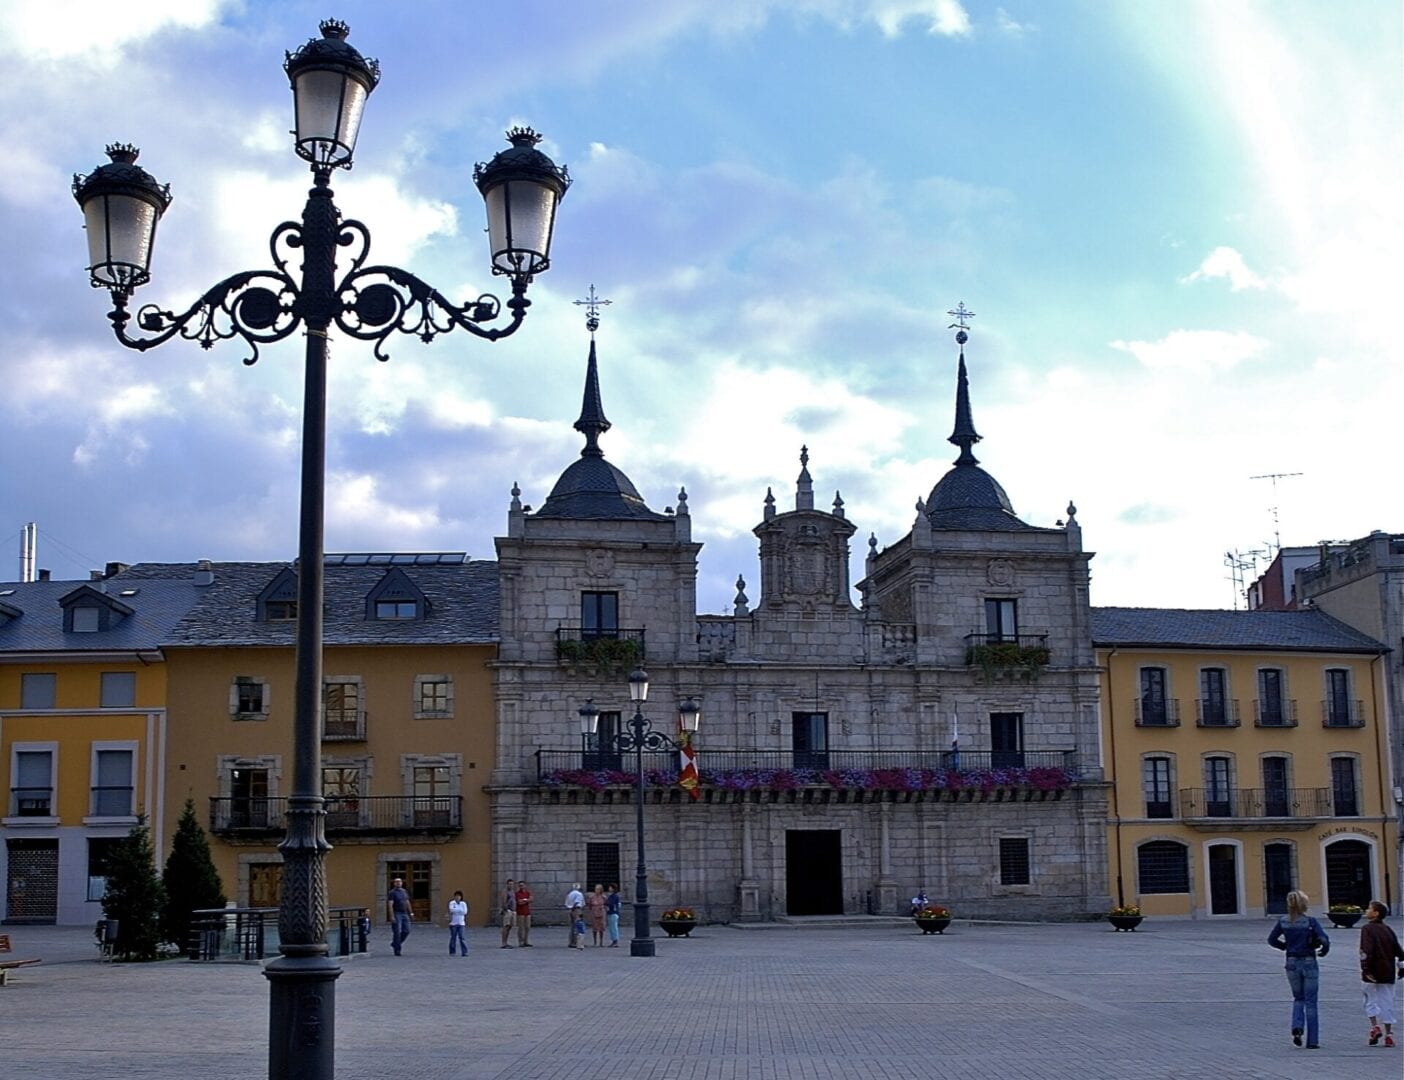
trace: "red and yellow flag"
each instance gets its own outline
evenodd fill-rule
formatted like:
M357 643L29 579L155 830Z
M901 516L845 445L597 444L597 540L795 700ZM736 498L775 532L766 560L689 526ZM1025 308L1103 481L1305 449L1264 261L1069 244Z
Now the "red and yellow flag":
M686 790L693 801L700 799L701 795L699 779L696 763L696 752L691 743L691 733L680 729L677 740L680 756L679 786Z

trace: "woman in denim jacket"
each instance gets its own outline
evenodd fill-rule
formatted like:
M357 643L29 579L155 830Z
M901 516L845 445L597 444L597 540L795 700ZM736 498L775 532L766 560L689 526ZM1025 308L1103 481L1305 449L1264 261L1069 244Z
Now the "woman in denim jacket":
M1285 970L1293 998L1291 1035L1294 1045L1301 1046L1304 1029L1307 1049L1319 1049L1319 1037L1317 999L1319 980L1317 956L1325 957L1329 950L1329 939L1317 920L1307 914L1309 897L1299 889L1287 894L1288 914L1278 920L1268 937L1268 944L1286 952Z

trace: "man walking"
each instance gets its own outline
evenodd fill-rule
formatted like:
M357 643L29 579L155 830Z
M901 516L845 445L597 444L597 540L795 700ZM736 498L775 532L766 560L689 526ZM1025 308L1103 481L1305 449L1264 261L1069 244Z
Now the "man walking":
M529 936L531 925L531 907L532 895L525 880L518 880L515 896L515 908L518 943L523 948L532 947L529 941Z
M398 877L393 879L391 888L387 894L387 911L392 933L392 947L394 955L400 956L403 942L410 934L412 918L412 911L409 893L403 888L403 879Z
M501 921L501 948L506 949L514 948L509 941L516 919L516 882L512 879L507 879L499 904Z
M576 942L575 923L579 909L584 906L584 895L581 889L581 883L575 882L566 896L564 906L567 912L568 934L568 947L575 948Z

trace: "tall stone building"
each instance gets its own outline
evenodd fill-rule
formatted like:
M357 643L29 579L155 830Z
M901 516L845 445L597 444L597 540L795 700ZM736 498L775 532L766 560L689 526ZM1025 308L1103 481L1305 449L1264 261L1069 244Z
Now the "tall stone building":
M1055 527L1036 527L1017 517L1003 489L978 463L961 330L954 434L960 457L922 501L910 533L882 550L872 536L856 607L849 572L852 523L838 494L828 509L818 507L806 448L788 510L767 490L759 524L760 593L753 608L740 581L733 615L696 615L696 543L685 489L662 513L650 508L623 472L606 460L600 441L607 431L593 338L578 429L586 444L536 511L513 488L506 535L496 540L501 589L497 758L491 786L495 877L527 877L545 916L574 881L620 883L628 897L635 873L633 756L620 754L612 738L633 716L626 675L637 662L646 666L653 690L642 710L656 728L672 734L684 698L700 700L704 722L695 744L702 781L695 799L676 785L677 752L648 754L647 861L652 903L693 906L704 920L758 919L777 915L906 911L906 899L921 889L965 915L1058 916L1106 909L1105 792L1099 765L1098 684L1090 633L1087 561L1073 507ZM588 702L600 712L599 736L581 735L576 712Z

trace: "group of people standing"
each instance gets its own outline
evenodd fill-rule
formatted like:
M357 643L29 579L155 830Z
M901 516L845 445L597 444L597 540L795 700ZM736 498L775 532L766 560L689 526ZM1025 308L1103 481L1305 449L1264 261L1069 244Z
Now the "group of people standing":
M618 884L610 884L606 893L604 884L596 883L589 895L582 893L580 882L575 882L565 898L565 907L569 914L569 927L568 948L585 949L584 939L588 929L595 946L604 947L607 934L610 947L618 947L621 900Z
M1296 889L1287 895L1288 913L1279 919L1268 936L1269 945L1286 952L1285 970L1292 994L1291 1036L1294 1045L1314 1049L1320 1048L1317 998L1319 982L1318 958L1329 954L1330 939L1316 918L1309 916L1309 897ZM1385 920L1389 913L1387 905L1376 899L1366 907L1366 922L1360 933L1359 953L1365 1017L1369 1025L1368 1042L1371 1046L1395 1047L1395 984L1404 971L1404 948Z

